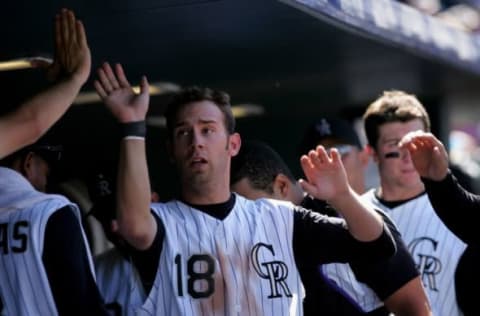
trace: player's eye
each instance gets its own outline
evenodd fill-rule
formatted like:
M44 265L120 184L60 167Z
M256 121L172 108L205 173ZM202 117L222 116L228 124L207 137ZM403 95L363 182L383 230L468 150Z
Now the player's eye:
M190 131L187 129L178 129L175 134L175 135L177 138L186 137L190 134Z

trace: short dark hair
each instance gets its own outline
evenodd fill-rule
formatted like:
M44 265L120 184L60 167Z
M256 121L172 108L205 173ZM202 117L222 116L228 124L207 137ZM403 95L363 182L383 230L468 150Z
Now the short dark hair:
M270 146L260 141L246 141L242 143L239 153L232 158L231 173L231 185L232 185L245 178L247 178L253 188L265 191L272 195L273 192L273 183L278 174L282 173L286 176L294 183L296 180L291 171L278 153Z
M365 131L369 145L374 148L376 148L379 136L379 127L385 123L396 122L408 122L415 119L420 119L423 123L425 131L429 132L431 127L429 115L424 107L420 102L415 95L397 90L393 90L391 91L384 91L382 95L369 105L363 116Z
M167 130L170 138L173 134L174 125L178 114L187 104L194 102L205 101L205 100L213 102L220 110L223 113L225 126L229 134L233 134L235 131L235 122L230 103L230 96L225 92L204 87L192 86L183 88L180 92L174 95L167 107L165 114L167 126Z

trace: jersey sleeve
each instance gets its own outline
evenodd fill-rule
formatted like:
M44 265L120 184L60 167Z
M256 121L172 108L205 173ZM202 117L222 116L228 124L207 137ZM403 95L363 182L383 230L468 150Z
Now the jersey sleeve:
M471 193L465 190L458 182L450 171L444 180L440 181L434 181L426 179L422 179L425 184L426 191L433 207L437 214L448 228L463 241L468 244L479 245L478 228L476 221L471 219L480 212L480 196Z
M138 250L132 247L128 247L128 251L132 257L132 261L136 268L139 273L142 284L147 295L150 291L154 283L157 272L165 234L165 230L162 222L160 218L153 212L152 213L157 223L157 231L154 239L151 245L148 249L142 250Z
M46 271L53 296L59 315L109 315L105 309L103 300L96 285L92 272L89 265L88 255L81 229L80 223L69 205L53 213L47 223L45 234L42 258Z
M310 265L337 262L345 263L355 261L362 263L366 263L390 257L395 251L395 243L388 228L384 225L383 233L375 240L367 242L363 242L356 239L349 233L345 220L340 218L330 217L295 206L294 213L293 247L297 262L303 262Z
M384 213L380 212L394 239L397 246L397 250L393 256L387 259L371 262L364 264L364 262L353 261L350 265L355 274L356 278L360 281L366 284L375 291L379 298L383 301L407 283L419 275L416 265L403 240L400 233L396 228L392 221Z

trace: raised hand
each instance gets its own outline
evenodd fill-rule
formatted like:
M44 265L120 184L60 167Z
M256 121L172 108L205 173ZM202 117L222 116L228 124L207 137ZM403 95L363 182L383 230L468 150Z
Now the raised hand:
M97 92L107 107L117 119L120 122L126 123L145 120L146 114L148 110L149 100L149 87L148 82L145 76L142 77L140 85L140 93L136 94L132 88L126 77L121 64L115 64L115 74L108 63L104 63L98 70L98 80L95 80L94 85Z
M300 180L300 184L305 191L316 198L324 200L330 200L341 196L349 191L349 186L345 170L342 163L340 154L333 147L328 154L323 146L318 146L315 150L311 150L308 154L301 157L301 165L307 180Z
M84 27L81 21L76 19L72 10L62 9L60 13L55 16L55 56L52 64L48 64L41 60L32 60L31 62L33 67L43 67L48 66L47 71L47 77L53 81L65 78L76 80L81 85L86 82L89 76L91 67L91 55L87 41Z
M444 146L433 134L421 131L415 131L407 134L403 137L399 143L400 148L405 148L409 151L413 163L419 174L423 177L438 181L444 179L447 174L449 161L448 154Z

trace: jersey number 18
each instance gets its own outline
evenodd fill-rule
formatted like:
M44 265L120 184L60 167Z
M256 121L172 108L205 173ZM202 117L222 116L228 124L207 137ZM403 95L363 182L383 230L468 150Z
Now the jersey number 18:
M189 295L194 298L203 298L211 296L215 289L215 284L213 276L215 271L215 266L213 258L206 254L196 254L198 255L193 255L186 261L187 267L187 290ZM175 257L175 261L177 276L177 280L178 296L184 296L183 283L184 285L183 270L183 262L181 254L177 254Z

